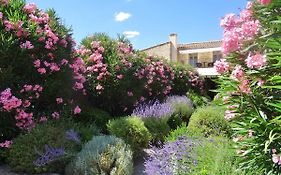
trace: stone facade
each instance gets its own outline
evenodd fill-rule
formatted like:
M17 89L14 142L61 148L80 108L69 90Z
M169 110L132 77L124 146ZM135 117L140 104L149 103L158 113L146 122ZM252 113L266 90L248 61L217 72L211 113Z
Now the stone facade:
M172 34L168 37L170 41L142 50L143 51L149 55L159 56L164 58L170 61L173 61L190 64L195 67L204 68L213 67L213 63L217 60L221 59L222 58L221 47L222 42L220 41L215 41L199 42L195 43L179 44L177 42L177 34Z

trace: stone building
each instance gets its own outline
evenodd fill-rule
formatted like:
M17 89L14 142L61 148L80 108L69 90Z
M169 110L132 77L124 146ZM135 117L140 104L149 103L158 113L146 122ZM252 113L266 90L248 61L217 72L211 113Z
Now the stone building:
M221 47L222 41L218 40L219 41L196 42L192 43L178 44L177 41L177 34L170 34L168 42L163 43L141 50L149 55L159 56L170 61L180 62L183 63L187 63L195 67L201 76L215 76L218 74L213 67L213 63L217 60L222 59Z

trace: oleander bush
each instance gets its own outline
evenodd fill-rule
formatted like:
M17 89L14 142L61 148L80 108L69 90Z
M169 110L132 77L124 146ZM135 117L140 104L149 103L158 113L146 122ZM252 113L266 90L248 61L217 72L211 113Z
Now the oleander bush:
M224 119L224 111L225 111L223 107L215 106L204 106L206 107L197 108L195 112L192 115L189 122L188 127L188 132L191 134L197 135L201 135L205 137L214 136L218 136L222 135L226 136L230 136L231 132L230 126L228 122Z
M194 89L198 93L203 90L203 82L195 72L188 67L173 66L160 58L154 57L150 57L145 54L133 49L132 45L119 39L114 39L102 33L98 33L84 39L76 53L84 60L86 68L85 76L86 78L86 87L94 105L109 112L114 116L130 114L135 107L142 102L157 99L161 101L169 94L181 94L186 93L189 88ZM172 92L173 87L175 87L175 91ZM184 89L182 93L180 89Z
M53 9L45 12L37 8L35 4L27 4L22 0L0 1L0 99L0 143L14 137L20 132L32 129L40 120L57 118L66 111L78 113L78 108L74 111L72 110L76 105L75 101L70 105L71 100L74 95L74 90L82 90L85 79L81 74L82 59L72 57L74 42L71 36L71 30L63 25Z
M107 127L110 134L120 138L124 140L127 144L129 144L136 155L144 148L148 147L149 142L152 140L152 136L148 129L145 127L144 123L140 118L132 116L127 116L129 117L124 117L111 120L108 122Z
M82 150L77 155L71 163L66 167L65 174L68 175L107 175L105 174L112 175L131 175L133 170L132 152L129 145L128 145L122 140L113 136L95 136L89 142L85 144Z
M80 150L83 143L88 141L90 134L92 138L92 136L98 134L94 128L90 127L82 126L68 119L61 119L61 121L48 121L37 126L30 132L25 134L21 134L13 140L13 143L11 147L8 151L7 161L10 166L14 171L19 172L24 172L29 174L34 173L38 173L55 172L59 173L63 172L66 165L76 153Z
M280 20L281 6L281 1L277 0L257 0L248 3L245 9L241 10L240 15L228 14L221 22L221 26L224 28L223 51L225 55L225 59L215 63L216 70L221 74L219 83L220 87L218 91L221 98L224 104L228 109L225 113L225 119L232 125L233 131L233 138L236 142L235 147L240 158L239 168L246 171L246 173L253 172L260 174L273 174L277 175L281 173L280 142L280 132L281 98L280 84L281 76L280 72L281 30Z

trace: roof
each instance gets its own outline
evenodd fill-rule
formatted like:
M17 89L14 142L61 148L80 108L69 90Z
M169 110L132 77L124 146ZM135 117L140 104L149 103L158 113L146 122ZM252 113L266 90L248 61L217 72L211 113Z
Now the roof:
M216 40L218 41L214 41L198 42L190 43L182 44L178 44L178 49L182 50L183 49L187 50L196 49L212 48L214 48L221 47L222 43L222 41L220 40Z
M143 51L144 51L154 48L168 44L172 43L169 41L167 42L161 43L147 48L140 50Z

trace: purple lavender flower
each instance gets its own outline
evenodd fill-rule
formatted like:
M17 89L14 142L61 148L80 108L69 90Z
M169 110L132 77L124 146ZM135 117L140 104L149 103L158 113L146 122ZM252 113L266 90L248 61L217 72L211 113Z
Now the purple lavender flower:
M173 112L173 110L170 104L168 103L161 103L157 100L155 101L149 101L148 103L139 105L139 106L134 109L132 114L133 116L137 116L143 118L150 118L148 117L160 118L170 116Z
M179 105L179 104L184 105L188 107L193 108L193 105L191 100L186 96L182 96L174 95L175 96L171 96L167 97L166 102L167 103L171 104L172 106Z
M194 148L197 144L198 143L186 137L182 137L175 140L177 141L168 142L160 148L154 147L150 148L152 149L152 153L150 153L148 159L146 159L145 164L145 172L149 175L163 175L161 174L169 175L185 173L190 172L190 165L194 164L195 160L194 159L195 156L193 150Z
M64 155L65 155L65 151L64 148L54 148L50 146L46 145L45 146L45 151L44 153L40 153L36 152L41 156L33 162L35 164L33 165L39 166L43 166L50 163L51 162L55 160L56 160Z
M72 129L65 132L67 133L65 135L66 139L73 141L79 144L81 143L81 141L78 133L76 132Z

